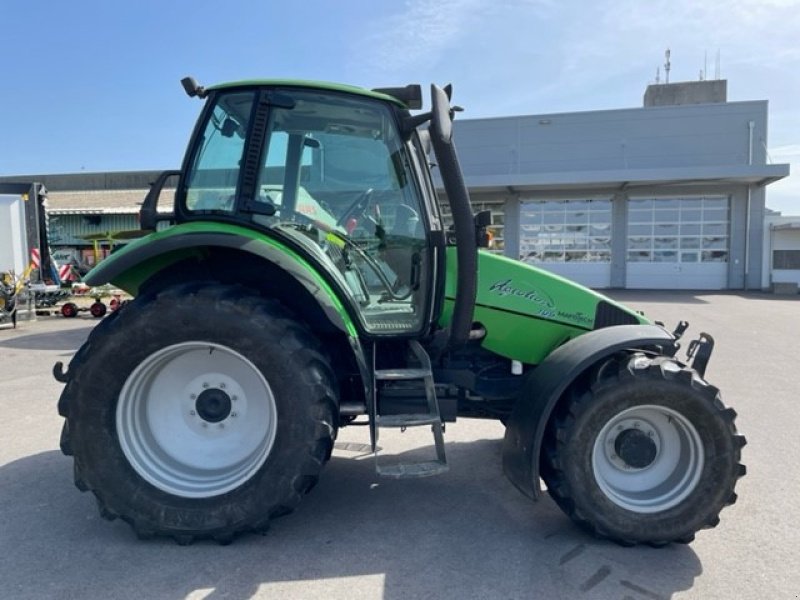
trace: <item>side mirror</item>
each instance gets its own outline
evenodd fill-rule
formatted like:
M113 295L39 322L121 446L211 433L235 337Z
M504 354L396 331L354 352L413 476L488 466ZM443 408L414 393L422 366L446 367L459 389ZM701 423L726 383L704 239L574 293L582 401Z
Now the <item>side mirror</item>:
M139 214L140 228L144 230L155 230L157 222L163 220L169 220L174 218L174 213L170 213L158 214L158 201L160 194L168 179L181 176L181 171L173 170L161 172L156 180L152 183L150 189L143 202Z
M486 228L491 225L491 210L485 210L478 213L474 216L475 225L476 243L479 248L487 248L492 238Z
M435 137L438 142L446 145L450 145L452 141L452 135L453 129L450 102L446 91L432 83L431 88L432 107L431 136Z
M222 126L220 131L222 136L226 138L232 138L235 133L239 133L239 137L242 139L243 135L241 135L239 125L232 119L228 117L223 121Z
M475 216L475 221L476 227L480 228L484 228L491 225L491 211L489 210L479 211Z

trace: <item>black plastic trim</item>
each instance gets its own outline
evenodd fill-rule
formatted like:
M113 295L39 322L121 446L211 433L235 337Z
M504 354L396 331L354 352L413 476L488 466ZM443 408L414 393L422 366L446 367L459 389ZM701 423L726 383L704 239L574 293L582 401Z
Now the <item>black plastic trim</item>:
M155 230L158 222L175 219L174 208L172 213L158 213L158 200L167 180L172 177L182 177L182 172L178 170L167 170L160 173L154 182L150 184L150 188L140 208L139 215L140 227L144 230Z
M456 295L450 327L449 346L453 348L466 344L469 338L477 292L477 248L474 229L474 223L469 194L463 178L455 147L452 142L452 120L447 92L432 84L433 118L431 128L431 139L447 196L451 207L457 238L457 272Z
M633 315L627 312L619 307L602 299L598 304L595 312L594 329L599 329L612 326L623 325L634 325L639 324L639 320Z

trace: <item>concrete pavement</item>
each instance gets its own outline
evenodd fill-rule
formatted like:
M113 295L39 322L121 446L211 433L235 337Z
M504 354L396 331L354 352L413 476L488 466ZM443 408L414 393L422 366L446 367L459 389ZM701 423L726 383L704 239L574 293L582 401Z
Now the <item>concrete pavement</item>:
M139 542L125 523L101 520L92 497L73 488L71 460L57 450L61 420L54 407L62 386L49 374L55 360L67 361L96 322L88 319L49 318L0 333L0 598L116 599L163 598L175 599L318 598L334 599L479 598L797 598L800 590L800 531L795 524L800 508L800 415L796 405L800 380L800 299L759 294L623 292L611 294L669 325L683 319L690 321L689 337L707 330L718 342L706 376L722 390L724 401L739 411L738 428L749 437L743 458L749 473L738 485L739 503L724 510L718 529L701 532L692 545L661 548L625 548L594 540L575 528L548 498L532 504L502 476L500 462L503 427L495 422L464 420L448 425L446 439L451 472L435 478L405 481L377 479L370 458L357 447L368 442L365 428L342 429L333 457L317 486L292 515L276 520L267 536L245 536L226 548L206 542L183 548L165 540ZM383 437L385 449L403 454L431 444L426 432L412 431Z

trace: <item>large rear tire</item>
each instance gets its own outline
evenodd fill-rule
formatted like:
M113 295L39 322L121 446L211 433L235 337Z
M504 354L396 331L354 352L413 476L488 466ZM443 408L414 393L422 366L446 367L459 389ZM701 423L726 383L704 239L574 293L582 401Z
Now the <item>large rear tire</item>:
M317 339L279 304L239 287L210 284L185 284L139 298L98 325L73 360L60 408L67 418L62 448L75 457L75 483L80 490L91 490L97 498L101 514L107 518L122 517L141 537L170 536L181 544L208 537L227 544L240 532L265 531L271 518L290 512L315 482L332 449L338 397L333 373Z
M652 358L639 354L608 362L573 386L548 427L543 456L542 475L554 500L571 519L597 536L610 539L624 545L643 543L659 546L672 542L690 543L698 530L717 526L721 509L737 500L733 487L746 470L738 461L746 439L737 433L734 423L736 412L722 404L718 390L706 382L694 371L667 357Z

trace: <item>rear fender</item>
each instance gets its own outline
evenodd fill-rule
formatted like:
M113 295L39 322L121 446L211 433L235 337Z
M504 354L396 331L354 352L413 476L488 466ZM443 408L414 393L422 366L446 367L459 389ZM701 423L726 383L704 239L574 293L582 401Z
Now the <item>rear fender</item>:
M540 495L539 474L540 454L547 423L555 407L570 384L591 366L623 350L651 350L660 346L667 355L674 349L675 338L661 327L654 325L622 325L595 330L573 339L554 350L530 375L521 392L508 421L503 448L503 464L504 472L514 485L527 496L535 499Z
M290 275L312 296L332 325L352 337L357 336L357 330L341 299L332 287L312 265L292 249L277 241L250 237L235 233L199 231L191 231L171 235L155 234L131 244L109 257L89 273L85 280L88 285L95 286L111 282L132 294L137 294L144 283L159 272L180 261L192 257L202 258L211 248L224 248L255 256L266 261Z

